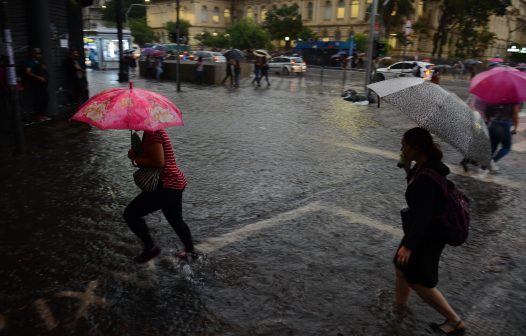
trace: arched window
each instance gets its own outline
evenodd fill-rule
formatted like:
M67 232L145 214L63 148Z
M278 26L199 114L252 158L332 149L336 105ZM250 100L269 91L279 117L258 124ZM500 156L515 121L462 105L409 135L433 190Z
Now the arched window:
M204 5L203 7L202 5L201 12L201 22L208 22L208 10L206 5Z
M324 11L324 19L326 20L330 20L332 17L332 6L331 1L327 1L325 2Z
M312 20L313 18L313 3L311 2L309 2L307 6L307 18L308 20Z
M345 2L344 0L340 0L338 1L337 10L337 19L344 19L345 15Z
M223 17L224 15L224 20L226 24L230 24L231 22L231 16L230 11L229 9L225 9L224 12Z
M261 13L260 17L262 22L265 22L267 17L268 10L267 9L265 6L262 6L261 9Z
M213 14L212 19L213 23L219 23L220 11L219 7L215 6L213 10Z
M254 18L254 12L252 7L248 5L246 13L246 17L253 20Z
M359 1L357 0L352 0L351 5L351 17L353 18L357 18L359 15Z

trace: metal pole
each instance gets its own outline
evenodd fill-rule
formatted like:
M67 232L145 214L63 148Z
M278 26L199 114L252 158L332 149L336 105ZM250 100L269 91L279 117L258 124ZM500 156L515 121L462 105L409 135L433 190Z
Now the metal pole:
M124 63L123 55L123 43L122 22L122 0L116 0L116 14L117 32L118 36L119 56L119 65L118 82L129 82L129 75L127 71L128 70Z
M7 84L9 87L11 113L12 120L15 130L15 154L24 154L26 150L24 133L21 115L18 103L19 102L17 88L16 69L12 45L12 35L8 24L7 5L7 1L2 1L0 9L0 23L3 34L4 50L7 57L7 66L6 70L7 76Z
M177 46L177 53L176 74L176 82L177 92L181 92L180 71L180 52L181 54L180 45L180 16L179 18L180 12L180 1L178 0L176 2L176 34L177 42L176 40Z
M374 34L374 29L376 16L378 5L378 0L373 0L372 9L370 15L370 23L368 40L367 59L366 69L365 82L365 92L368 93L367 85L371 83L372 63L373 54Z

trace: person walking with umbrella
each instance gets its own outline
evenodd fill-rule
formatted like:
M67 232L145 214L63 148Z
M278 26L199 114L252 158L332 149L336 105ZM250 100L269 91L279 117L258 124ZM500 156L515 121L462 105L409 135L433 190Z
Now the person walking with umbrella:
M438 269L440 257L446 243L446 233L444 225L441 221L440 214L445 211L446 199L442 187L429 175L420 172L425 169L429 169L445 177L449 172L449 168L441 162L443 155L441 151L434 142L430 133L423 128L415 127L405 132L402 139L401 155L404 159L408 183L405 195L408 206L408 216L403 216L403 229L404 235L395 255L394 260L396 276L395 295L395 303L399 305L406 305L412 289L427 303L447 320L441 324L432 323L430 327L447 335L463 335L465 331L465 325L459 316L436 287L438 280ZM414 167L409 165L414 161Z
M133 165L141 168L133 174L135 182L143 191L131 201L124 211L123 217L130 228L142 241L144 249L142 253L135 257L135 262L142 263L149 261L160 253L160 249L153 240L143 217L157 210L161 210L169 223L184 244L184 250L177 255L182 258L197 258L194 248L191 232L182 215L182 196L187 183L186 178L176 164L174 151L165 129L169 127L184 125L181 110L165 97L157 93L148 90L133 88L131 81L128 88L116 88L103 91L94 96L79 109L71 119L89 124L104 130L111 129L144 130L142 142L135 133L132 137L132 147L128 152L128 157ZM154 171L157 179L153 179L154 183L150 183L146 186L135 176L144 171Z
M144 131L141 146L142 154L138 154L133 148L128 151L128 157L134 166L162 169L160 175L160 182L158 188L152 192L143 191L126 207L123 216L130 229L139 237L143 244L144 249L142 253L134 258L136 262L143 263L148 261L160 254L160 249L154 242L143 217L150 213L160 209L183 243L185 249L177 255L183 258L196 257L191 233L182 216L182 196L187 183L185 176L177 166L173 149L168 135L165 130L161 129L156 131Z
M229 59L226 63L226 74L221 83L223 86L228 78L229 80L230 78L230 85L232 86L234 85L233 70L233 60Z
M268 75L269 68L266 57L262 59L261 69L261 73L257 83L259 87L262 78L266 78L265 79L267 83L267 86L270 86L270 83Z
M511 151L512 143L512 135L517 133L519 118L520 104L495 104L488 107L486 111L486 116L488 119L488 127L491 145L492 160L490 166L490 171L496 171L499 169L496 163ZM500 149L498 150L500 144Z

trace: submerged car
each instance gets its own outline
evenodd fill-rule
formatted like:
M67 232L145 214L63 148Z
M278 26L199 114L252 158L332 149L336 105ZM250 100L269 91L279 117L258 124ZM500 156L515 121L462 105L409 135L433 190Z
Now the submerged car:
M415 67L414 62L420 67L419 76L425 80L431 80L433 72L433 68L434 64L428 62L414 61L401 61L393 64L387 67L382 68L378 68L375 75L373 79L376 82L394 78L401 77L414 76Z

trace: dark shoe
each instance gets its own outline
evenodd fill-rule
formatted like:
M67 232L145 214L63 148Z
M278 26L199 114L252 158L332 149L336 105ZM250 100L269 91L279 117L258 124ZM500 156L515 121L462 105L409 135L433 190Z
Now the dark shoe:
M459 336L464 335L466 330L464 326L461 327L462 321L462 320L451 322L450 322L446 320L445 322L441 324L433 323L430 324L431 329L435 331L439 332L444 335L450 335ZM447 326L452 329L448 333L441 328L445 326Z
M138 263L145 263L152 259L160 254L160 249L158 246L154 246L152 249L143 251L144 252L134 258L134 260Z

